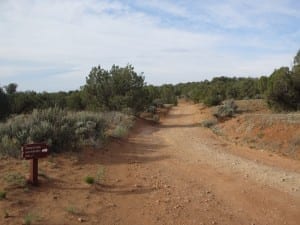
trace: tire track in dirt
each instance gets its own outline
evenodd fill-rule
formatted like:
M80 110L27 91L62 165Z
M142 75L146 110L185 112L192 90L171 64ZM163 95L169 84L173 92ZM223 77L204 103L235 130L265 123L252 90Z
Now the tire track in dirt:
M153 140L159 140L165 147L159 150L159 154L172 156L164 160L155 163L155 169L160 168L160 178L166 183L173 187L171 195L180 200L174 207L181 207L183 212L178 220L182 219L182 223L195 224L188 219L200 217L191 211L199 213L204 210L206 214L201 216L203 223L208 223L235 224L298 224L300 220L298 213L300 208L299 194L300 180L299 173L272 166L266 165L262 162L250 160L230 153L225 148L238 148L238 146L231 145L218 138L207 129L199 127L200 114L196 105L184 104L173 109L161 125L152 132ZM191 202L185 208L179 202ZM195 197L200 190L201 194L199 198ZM200 203L203 201L210 204L204 205ZM165 198L165 196L157 196L157 198ZM214 198L209 197L210 193Z
M300 197L300 173L291 171L286 169L279 168L275 166L269 166L257 160L251 160L229 153L227 149L232 148L239 149L239 146L233 145L215 137L205 128L199 127L200 119L196 105L185 105L185 107L181 107L173 110L170 115L170 118L166 120L162 127L167 128L156 135L166 138L164 139L170 144L168 145L176 146L177 152L182 153L179 157L188 160L199 160L221 171L224 171L236 173L237 172L248 178L252 179L264 185L275 187L296 197ZM294 164L299 162L290 159L290 163ZM253 154L260 154L254 150L253 150ZM239 151L243 151L242 147ZM180 115L187 115L183 117Z

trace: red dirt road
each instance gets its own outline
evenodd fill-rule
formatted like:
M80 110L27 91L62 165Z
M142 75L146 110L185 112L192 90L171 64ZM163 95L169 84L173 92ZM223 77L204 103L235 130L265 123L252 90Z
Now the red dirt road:
M203 117L198 106L187 103L182 103L173 109L160 125L151 125L140 122L128 139L110 144L106 149L98 150L89 150L79 154L59 156L43 161L40 167L49 178L42 179L40 187L30 189L25 192L19 189L12 189L7 192L7 199L0 201L0 210L6 210L11 216L7 218L0 217L0 224L22 224L25 215L32 214L36 216L32 224L55 225L69 224L138 225L205 225L215 224L230 225L267 225L300 224L300 165L299 161L274 156L270 157L267 153L243 147L227 142L216 136L209 129L198 126ZM105 168L105 178L100 185L86 185L83 180L86 175L96 176L101 168ZM22 163L10 160L0 162L0 169L3 174L13 170L24 170Z

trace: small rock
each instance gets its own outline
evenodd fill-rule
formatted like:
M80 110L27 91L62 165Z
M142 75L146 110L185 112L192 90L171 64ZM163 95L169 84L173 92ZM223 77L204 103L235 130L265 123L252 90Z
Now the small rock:
M215 225L218 223L216 221L212 221L212 224Z
M4 219L10 218L9 217L9 215L5 210L4 215Z
M182 208L183 207L179 204L175 206L174 205L174 209Z
M281 179L282 183L283 182L287 180L284 178Z
M111 208L116 207L116 204L112 203L110 204L108 204L107 207L113 207Z
M86 221L82 218L80 217L79 216L78 221L82 223L82 222Z
M164 201L165 203L169 203L170 201L169 197L168 199L167 197Z
M185 198L184 203L190 203L192 201L190 199L186 199Z

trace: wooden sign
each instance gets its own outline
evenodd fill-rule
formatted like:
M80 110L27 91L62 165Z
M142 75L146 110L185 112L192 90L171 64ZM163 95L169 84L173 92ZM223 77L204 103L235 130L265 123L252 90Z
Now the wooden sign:
M30 170L29 183L36 186L38 185L38 158L43 158L48 156L49 152L49 148L47 144L43 143L36 143L34 144L27 144L23 145L21 150L22 158L27 160L31 160L30 165Z
M26 144L22 146L22 158L27 160L37 158L43 158L48 156L49 152L49 148L47 144L43 143L37 143L33 144Z

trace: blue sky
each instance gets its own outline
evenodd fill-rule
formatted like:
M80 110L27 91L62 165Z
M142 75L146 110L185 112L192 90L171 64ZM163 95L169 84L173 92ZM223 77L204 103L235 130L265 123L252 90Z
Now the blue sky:
M113 63L124 67L128 63L133 65L138 73L144 72L146 82L151 84L174 83L210 79L215 76L249 76L254 77L271 74L274 69L283 66L291 66L293 58L300 47L300 0L207 0L203 1L181 0L151 0L147 1L135 0L112 1L98 0L0 0L0 86L13 82L19 84L19 90L51 91L68 90L74 90L85 84L85 79L92 66L101 65L104 69L109 69Z

